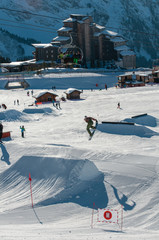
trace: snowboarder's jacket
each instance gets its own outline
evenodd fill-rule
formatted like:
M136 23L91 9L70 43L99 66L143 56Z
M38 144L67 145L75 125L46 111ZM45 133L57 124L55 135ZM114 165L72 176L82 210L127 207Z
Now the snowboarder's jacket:
M20 126L21 132L22 132L26 131L25 130L24 126L22 126L21 128Z
M87 123L91 124L89 123L93 124L93 120L96 121L97 121L97 120L91 117L84 116L86 117L84 119Z

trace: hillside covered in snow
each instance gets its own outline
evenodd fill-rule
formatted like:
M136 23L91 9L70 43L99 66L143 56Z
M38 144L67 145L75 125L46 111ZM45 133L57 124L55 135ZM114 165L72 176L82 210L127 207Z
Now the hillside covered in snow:
M5 57L9 57L13 60L27 56L32 56L33 47L30 46L30 41L26 41L30 38L36 41L46 43L50 42L57 34L58 29L63 26L63 20L69 17L71 13L78 14L87 14L92 16L95 22L107 27L107 29L117 32L122 35L128 40L128 45L137 53L137 66L146 66L154 59L158 58L158 36L157 31L159 24L158 10L159 6L158 0L148 1L150 0L134 0L130 1L116 0L102 0L98 1L94 0L90 1L86 0L79 1L75 0L61 0L57 1L53 0L38 1L26 0L21 1L9 0L1 0L0 7L0 13L1 17L0 21L1 25L0 32L1 32L0 45L0 54ZM20 38L23 38L23 44ZM5 29L8 32L4 32ZM20 37L18 40L17 36Z

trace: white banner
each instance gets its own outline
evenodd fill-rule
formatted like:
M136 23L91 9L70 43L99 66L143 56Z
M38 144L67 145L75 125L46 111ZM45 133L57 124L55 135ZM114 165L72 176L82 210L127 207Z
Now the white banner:
M118 223L118 212L117 210L109 209L98 209L98 217L97 221L100 222L105 222L114 223Z

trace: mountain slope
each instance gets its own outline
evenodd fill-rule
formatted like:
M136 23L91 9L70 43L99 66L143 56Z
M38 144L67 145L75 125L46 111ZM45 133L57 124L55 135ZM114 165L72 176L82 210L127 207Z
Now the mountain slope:
M149 1L151 0L113 0L115 1L107 0L99 0L101 1L93 0L83 0L79 1L75 0L61 0L57 1L53 0L38 1L28 0L23 0L23 2L16 0L2 0L0 8L1 19L0 20L2 28L7 30L10 32L25 38L31 38L45 43L49 42L57 35L57 31L63 24L63 20L69 17L71 13L91 15L96 23L106 26L107 28L117 32L122 35L127 39L130 46L137 53L139 66L147 62L147 63L152 59L158 58L157 54L158 44L158 36L157 31L159 24L158 8L159 4L158 0ZM15 54L18 57L23 55L20 53L12 54L12 47L8 50L8 54L3 48L3 44L0 46L1 53L12 56L15 60ZM31 55L33 48L25 51L25 55ZM17 41L16 48L18 47L18 39ZM11 12L7 9L13 10ZM6 42L9 42L8 38ZM2 42L1 38L0 42Z

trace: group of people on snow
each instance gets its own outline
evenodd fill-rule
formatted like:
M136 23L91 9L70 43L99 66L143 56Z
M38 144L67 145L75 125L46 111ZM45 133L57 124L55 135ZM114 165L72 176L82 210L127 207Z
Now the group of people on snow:
M16 102L18 106L19 104L19 99L15 100L14 101L14 105L16 105Z

